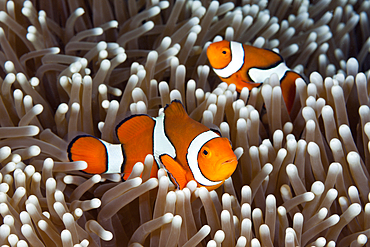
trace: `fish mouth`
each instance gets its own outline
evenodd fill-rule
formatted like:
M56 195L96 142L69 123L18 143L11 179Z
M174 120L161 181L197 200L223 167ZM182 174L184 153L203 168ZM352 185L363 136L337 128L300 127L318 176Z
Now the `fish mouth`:
M227 165L238 161L237 160L236 158L230 158L232 159L228 159L226 160L221 162L221 165Z
M221 162L220 163L219 170L223 176L223 180L224 180L231 176L234 172L237 166L238 161L237 161L236 157L231 158L227 159L226 159Z
M212 172L205 174L205 175L209 180L214 181L223 181L231 176L234 172L237 166L237 161L236 157L231 157L233 158L228 157L221 160L220 160L214 164L214 168Z

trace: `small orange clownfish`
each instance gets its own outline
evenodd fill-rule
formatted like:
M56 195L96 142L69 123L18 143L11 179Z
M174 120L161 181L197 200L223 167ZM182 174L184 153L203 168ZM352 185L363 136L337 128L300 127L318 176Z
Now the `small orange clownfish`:
M221 80L229 84L235 84L238 92L242 91L242 87L246 87L250 90L255 87L259 87L262 83L274 73L278 75L280 82L283 97L289 113L292 108L296 94L295 81L298 78L302 78L301 76L287 67L282 57L273 51L244 44L232 41L230 42L224 40L210 44L207 50L207 57L215 73L219 76Z
M123 179L127 180L135 163L142 162L148 154L153 154L154 160L151 172L151 177L156 177L159 168L164 168L167 172L171 181L179 189L183 189L189 181L195 180L199 186L203 186L210 190L217 188L234 172L237 166L237 159L227 138L224 138L204 125L194 120L189 117L180 101L175 100L165 107L163 113L154 119L146 114L133 115L125 119L116 126L116 134L121 144L111 144L93 136L87 135L80 135L74 138L70 143L67 150L70 161L86 161L88 166L84 171L91 174L110 173L124 173Z

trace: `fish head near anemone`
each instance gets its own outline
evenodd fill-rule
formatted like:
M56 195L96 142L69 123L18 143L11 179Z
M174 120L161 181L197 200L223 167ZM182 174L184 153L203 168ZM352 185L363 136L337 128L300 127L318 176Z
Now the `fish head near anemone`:
M236 157L231 147L229 140L226 138L219 137L221 138L215 138L205 143L202 147L198 155L198 161L199 167L201 171L209 180L214 181L223 181L231 176L235 170L237 166L238 162Z
M260 61L265 58L259 57L258 50L259 49L252 46L247 46L238 42L222 40L222 41L215 42L209 45L207 49L207 55L209 62L213 69L220 79L228 84L235 84L237 91L240 92L245 86L250 90L254 87L259 87L262 83L262 81L257 81L250 77L248 73L250 69L258 65Z
M223 182L233 174L237 166L237 159L227 138L221 137L219 133L210 129L204 125L194 120L188 116L183 105L179 102L173 101L171 104L166 106L164 110L164 124L165 136L169 138L170 142L176 149L176 153L164 153L159 157L163 166L172 179L177 188L181 189L185 187L188 182L192 180L196 181L198 187L205 187L210 190L214 189L222 185ZM156 126L162 125L158 116ZM161 145L162 148L165 138L162 138ZM153 152L157 154L161 152Z
M225 67L230 63L232 58L230 46L230 42L224 40L222 41L216 42L209 45L207 49L207 56L209 61L211 65L214 69L221 69Z
M289 114L294 103L296 92L295 80L303 77L287 67L281 55L271 50L256 47L233 41L227 41L223 40L210 44L207 49L207 56L210 64L213 68L213 70L221 80L229 84L235 84L237 92L240 92L245 86L250 90L256 87L260 87L272 74L276 74L279 80L282 94Z

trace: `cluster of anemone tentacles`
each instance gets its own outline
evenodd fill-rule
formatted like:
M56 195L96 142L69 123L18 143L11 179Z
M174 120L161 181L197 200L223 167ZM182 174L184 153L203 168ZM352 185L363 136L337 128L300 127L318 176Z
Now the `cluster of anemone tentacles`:
M369 94L370 0L291 0L273 1L243 0L239 1L133 0L66 1L62 0L0 1L0 219L0 246L44 246L82 247L91 246L364 246L370 234L370 174L370 121ZM222 135L229 138L240 157L237 171L216 191L197 188L192 181L184 190L174 190L170 185L165 171L159 169L158 178L149 178L152 156L136 164L128 180L123 183L119 174L101 175L88 175L80 171L86 167L86 162L69 162L66 153L67 142L77 133L87 133L116 144L114 126L126 116L141 113L157 116L159 109L174 99L181 100L190 116L208 126L219 125ZM301 80L296 81L297 91L296 106L289 117L282 99L278 78L273 75L261 88L237 93L234 85L223 84L210 69L206 56L206 49L210 43L221 39L232 40L274 50L285 58L289 67L306 76L308 84Z

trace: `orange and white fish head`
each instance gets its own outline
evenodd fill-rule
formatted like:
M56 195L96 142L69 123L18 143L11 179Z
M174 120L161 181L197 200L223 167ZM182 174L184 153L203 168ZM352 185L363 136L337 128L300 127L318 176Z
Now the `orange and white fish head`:
M230 46L230 42L226 41L221 41L210 44L207 50L207 56L211 65L214 69L221 69L225 67L231 62L232 58L232 56Z
M210 63L213 68L214 72L220 77L220 79L228 84L235 84L238 92L241 92L242 88L247 87L250 91L253 87L257 87L261 85L261 82L256 83L248 77L248 69L253 65L253 61L258 59L258 55L253 52L248 52L248 59L249 60L245 61L245 50L243 44L236 42L231 42L224 40L210 44L207 50L207 56Z
M229 140L226 138L220 138L222 137L212 139L204 144L200 151L198 155L198 161L199 167L203 175L207 178L212 181L223 181L215 186L207 187L209 189L214 189L218 187L228 178L232 175L236 168L238 163L237 158L234 153L231 147Z

